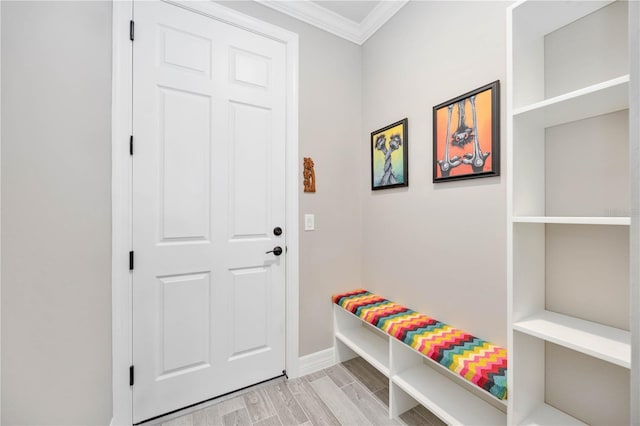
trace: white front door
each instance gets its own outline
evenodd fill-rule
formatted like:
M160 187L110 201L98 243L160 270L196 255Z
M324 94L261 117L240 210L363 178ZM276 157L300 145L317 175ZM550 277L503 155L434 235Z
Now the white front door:
M141 1L134 4L135 36L133 47L133 130L134 136L132 218L134 259L133 280L133 356L135 376L133 391L133 421L139 422L282 374L285 367L285 77L286 47L279 42L227 24L179 5L156 1ZM281 246L283 254L266 253ZM284 229L280 235L273 231L277 227Z

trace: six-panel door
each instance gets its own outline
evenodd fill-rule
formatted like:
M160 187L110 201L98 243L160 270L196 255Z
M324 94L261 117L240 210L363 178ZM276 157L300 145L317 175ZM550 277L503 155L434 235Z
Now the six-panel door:
M136 255L133 276L133 355L135 368L134 423L279 375L284 368L285 294L285 256L266 252L284 244L285 234L274 236L273 227L284 225L285 95L285 45L178 6L161 2L136 2L133 83L133 121L135 148L133 163L133 247Z

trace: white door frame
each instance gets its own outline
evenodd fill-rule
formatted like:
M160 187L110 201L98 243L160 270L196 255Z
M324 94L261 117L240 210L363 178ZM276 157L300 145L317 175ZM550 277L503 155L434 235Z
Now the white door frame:
M2 397L2 389L1 385L2 381L1 379L2 375L1 373L2 369L1 364L1 354L0 357L0 424L2 421L2 403L1 405ZM2 145L1 136L1 119L2 111L1 106L2 102L1 89L0 90L0 153ZM0 47L1 45L1 23L2 19L1 6L0 7ZM0 88L1 86L1 71L2 67L1 62L1 47L0 50ZM1 278L2 274L0 269L0 295L2 292L2 285ZM1 331L0 334L0 355L2 352L2 344ZM2 249L0 243L0 260L2 257ZM0 297L0 319L1 317L1 296ZM0 228L0 242L1 240L1 226ZM0 212L1 210L1 201L0 203ZM0 322L0 331L1 329L1 320ZM0 168L0 176L1 174L1 166ZM1 155L0 157L0 164L1 162ZM0 217L0 224L1 222L1 215ZM0 201L1 199L1 193L0 195Z
M133 0L113 1L112 90L112 354L113 358L112 369L113 411L112 425L132 425L132 390L129 384L129 367L132 362L132 323L131 274L129 270L129 253L132 239L131 188L132 158L129 153L129 139L132 132L131 108L132 84L132 44L129 38L129 25L133 12ZM286 293L286 353L285 367L290 377L298 377L298 340L299 249L298 236L299 232L298 195L299 186L298 149L298 35L294 33L237 12L212 2L207 3L167 1L237 27L248 30L281 42L286 46L287 63L286 90L286 217L285 224L287 232Z

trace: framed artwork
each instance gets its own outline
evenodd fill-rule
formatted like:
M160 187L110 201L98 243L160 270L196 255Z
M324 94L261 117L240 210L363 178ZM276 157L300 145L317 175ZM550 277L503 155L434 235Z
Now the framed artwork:
M371 133L371 184L372 190L384 189L398 187L408 186L408 136L407 138L408 119L406 118Z
M482 177L499 176L500 158L499 97L499 81L496 81L433 107L433 183L437 182L477 178Z

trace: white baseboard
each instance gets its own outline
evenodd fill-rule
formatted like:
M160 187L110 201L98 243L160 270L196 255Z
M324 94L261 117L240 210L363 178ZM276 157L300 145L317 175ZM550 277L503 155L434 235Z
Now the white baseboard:
M307 375L332 366L336 363L335 358L335 352L334 347L331 347L299 358L298 368L299 376Z

